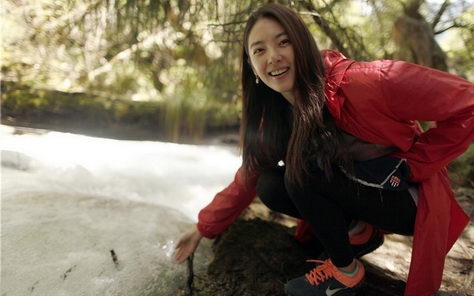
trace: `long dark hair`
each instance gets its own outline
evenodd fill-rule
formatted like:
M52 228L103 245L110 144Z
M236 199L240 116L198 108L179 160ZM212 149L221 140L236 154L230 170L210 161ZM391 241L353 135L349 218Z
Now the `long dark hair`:
M324 84L324 69L321 55L314 39L306 25L299 15L289 8L276 4L268 4L261 7L249 17L244 31L242 57L242 69L243 111L241 125L241 133L243 148L243 164L244 172L259 171L276 165L278 161L284 160L286 165L285 175L288 179L301 185L305 175L310 173L311 164L315 164L325 172L328 177L332 175L331 164L335 159L340 137L325 107ZM296 74L295 85L301 95L295 100L293 108L282 95L262 83L256 84L248 52L248 40L250 32L257 21L262 18L270 18L278 22L285 30L294 49Z

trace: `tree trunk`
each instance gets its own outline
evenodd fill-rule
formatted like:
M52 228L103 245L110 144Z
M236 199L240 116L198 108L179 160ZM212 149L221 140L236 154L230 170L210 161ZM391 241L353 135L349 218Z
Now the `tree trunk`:
M436 41L432 27L419 12L419 9L424 0L409 0L404 10L404 14L395 21L393 34L395 42L398 48L394 58L415 63L444 71L448 70L446 60L446 56Z

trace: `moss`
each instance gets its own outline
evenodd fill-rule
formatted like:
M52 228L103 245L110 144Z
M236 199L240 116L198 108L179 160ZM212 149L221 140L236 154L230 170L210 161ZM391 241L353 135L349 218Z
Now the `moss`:
M465 152L452 162L449 167L450 169L450 176L452 180L460 185L472 188L474 188L474 144L471 144L466 152Z

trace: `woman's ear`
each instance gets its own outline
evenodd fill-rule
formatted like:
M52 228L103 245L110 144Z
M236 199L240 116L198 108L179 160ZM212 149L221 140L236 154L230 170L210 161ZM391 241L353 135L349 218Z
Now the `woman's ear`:
M255 80L256 84L259 84L260 79L258 75L254 69L253 68L252 66L252 70L255 77Z
M257 76L256 70L255 69L250 61L250 60L249 58L248 63L254 75Z
M255 77L255 83L258 84L259 84L259 82L260 80L258 75L255 69L251 63L249 58L248 60L247 58L247 61L253 74Z

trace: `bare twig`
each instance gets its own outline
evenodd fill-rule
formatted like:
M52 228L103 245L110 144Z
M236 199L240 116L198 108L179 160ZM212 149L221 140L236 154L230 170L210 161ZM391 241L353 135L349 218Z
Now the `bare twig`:
M456 28L468 28L470 27L466 24L458 23L454 22L453 24L445 28L435 31L434 34L437 35L445 32L451 29Z
M320 15L317 13L313 13L317 11L317 10L312 2L303 2L303 6L310 12L306 12L307 14L309 13L312 17L314 21L321 29L331 40L337 49L343 54L347 56L349 56L348 51L343 42L338 36L329 26L325 19Z
M450 4L450 0L445 0L438 11L434 19L433 20L431 25L433 29L436 27L445 11Z
M111 256L114 264L117 269L118 267L118 259L116 254L114 250L112 250L114 249L110 250Z
M194 286L193 284L194 280L193 261L194 257L194 253L188 257L187 261L188 273L188 277L186 285L186 291L185 295L188 296L194 296Z

